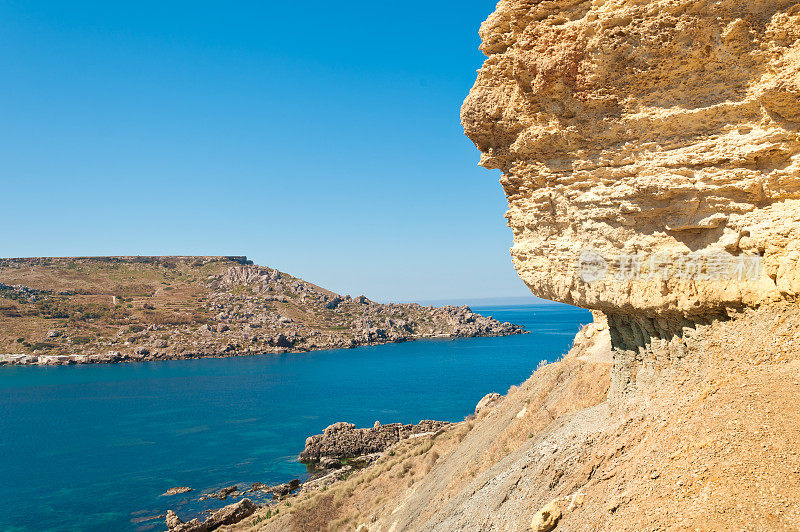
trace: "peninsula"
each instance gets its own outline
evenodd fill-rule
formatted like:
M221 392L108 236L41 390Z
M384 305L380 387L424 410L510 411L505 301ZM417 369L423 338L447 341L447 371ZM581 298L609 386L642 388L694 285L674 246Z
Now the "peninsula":
M0 259L0 354L0 364L72 364L195 358L293 352L372 345L426 338L444 338L510 335L524 332L521 327L476 314L465 306L426 307L413 303L378 304L363 296L343 296L273 268L262 267L241 256L127 257L106 257Z

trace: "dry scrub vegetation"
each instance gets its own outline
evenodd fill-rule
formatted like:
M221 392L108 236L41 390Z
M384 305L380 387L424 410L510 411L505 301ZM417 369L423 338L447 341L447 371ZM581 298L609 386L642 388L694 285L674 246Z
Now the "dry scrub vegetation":
M203 303L208 295L208 289L203 283L208 276L220 273L235 262L224 259L140 257L127 260L110 258L72 259L0 259L0 352L15 353L68 354L77 351L97 351L123 344L127 335L137 335L150 326L165 328L194 328L211 320L213 316Z
M436 434L403 441L394 446L378 461L365 469L354 472L350 477L331 486L309 492L305 490L283 502L276 504L282 510L277 513L272 509L261 510L257 515L238 525L239 530L292 530L296 531L355 530L358 526L391 508L392 501L405 490L412 487L432 471L442 456L449 456L474 425L472 421L464 421Z

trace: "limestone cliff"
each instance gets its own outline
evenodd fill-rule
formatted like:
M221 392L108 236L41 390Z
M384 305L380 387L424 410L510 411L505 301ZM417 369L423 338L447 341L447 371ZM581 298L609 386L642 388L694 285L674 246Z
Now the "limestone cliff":
M501 182L509 201L508 222L513 231L512 260L521 277L537 296L604 311L613 316L638 317L639 335L678 329L689 322L725 315L730 310L800 294L800 137L800 8L795 1L752 0L570 1L503 0L480 29L486 60L462 109L463 127L482 153L481 165L503 171Z
M502 0L480 31L487 59L461 111L465 131L482 152L481 165L502 170L501 182L510 202L507 217L515 238L511 257L522 279L537 296L594 309L595 320L577 335L573 349L562 360L540 367L526 382L480 404L475 416L427 438L399 443L373 464L325 492L302 493L288 513L262 512L239 530L483 531L549 530L800 530L800 404L797 399L800 388L800 145L800 4L788 1L678 0Z

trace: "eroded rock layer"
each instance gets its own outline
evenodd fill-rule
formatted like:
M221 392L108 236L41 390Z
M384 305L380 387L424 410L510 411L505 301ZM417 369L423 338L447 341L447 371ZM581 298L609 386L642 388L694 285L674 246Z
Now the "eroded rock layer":
M537 296L604 311L612 317L647 317L624 332L631 339L654 331L665 335L695 319L712 319L733 309L796 296L800 291L800 178L798 125L800 108L800 8L795 1L731 1L664 0L651 2L502 0L480 30L486 60L461 110L464 130L482 152L481 165L503 171L501 182L509 200L508 222L513 231L512 260L521 277Z
M538 369L523 385L482 398L473 417L425 437L401 440L371 464L326 491L309 492L294 499L292 514L268 514L261 531L347 529L363 531L562 530L800 530L800 457L796 443L800 437L800 307L796 304L800 285L800 176L797 157L800 114L800 8L788 1L571 1L503 0L481 29L486 62L462 110L463 127L482 152L482 165L503 170L502 183L509 200L508 221L514 233L512 259L523 280L539 296L594 309L594 322L583 327L566 357Z

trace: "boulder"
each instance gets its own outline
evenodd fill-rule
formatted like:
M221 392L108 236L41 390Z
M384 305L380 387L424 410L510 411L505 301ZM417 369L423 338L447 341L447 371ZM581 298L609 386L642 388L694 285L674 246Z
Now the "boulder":
M339 459L328 457L321 457L319 463L319 467L325 469L334 469L342 467L342 461Z
M332 298L324 305L328 309L336 309L344 300L341 296L336 296Z
M494 408L504 397L498 393L493 392L486 395L480 400L476 406L474 414L477 415L480 411Z
M174 530L179 526L183 524L183 522L177 515L174 511L168 510L165 517L166 525L169 530Z
M249 499L246 498L227 506L215 512L205 522L200 522L198 518L185 523L171 510L168 511L165 519L169 532L209 532L225 525L232 525L253 514L257 508L255 504Z
M272 487L272 492L274 497L279 499L285 497L289 495L300 487L303 483L298 479L294 479L288 483L280 484Z
M250 499L246 498L232 504L224 507L211 515L211 517L203 523L206 530L211 531L221 526L234 524L251 515L256 511L257 507Z
M555 528L562 515L558 502L554 500L540 509L534 516L529 527L535 532L549 532Z

